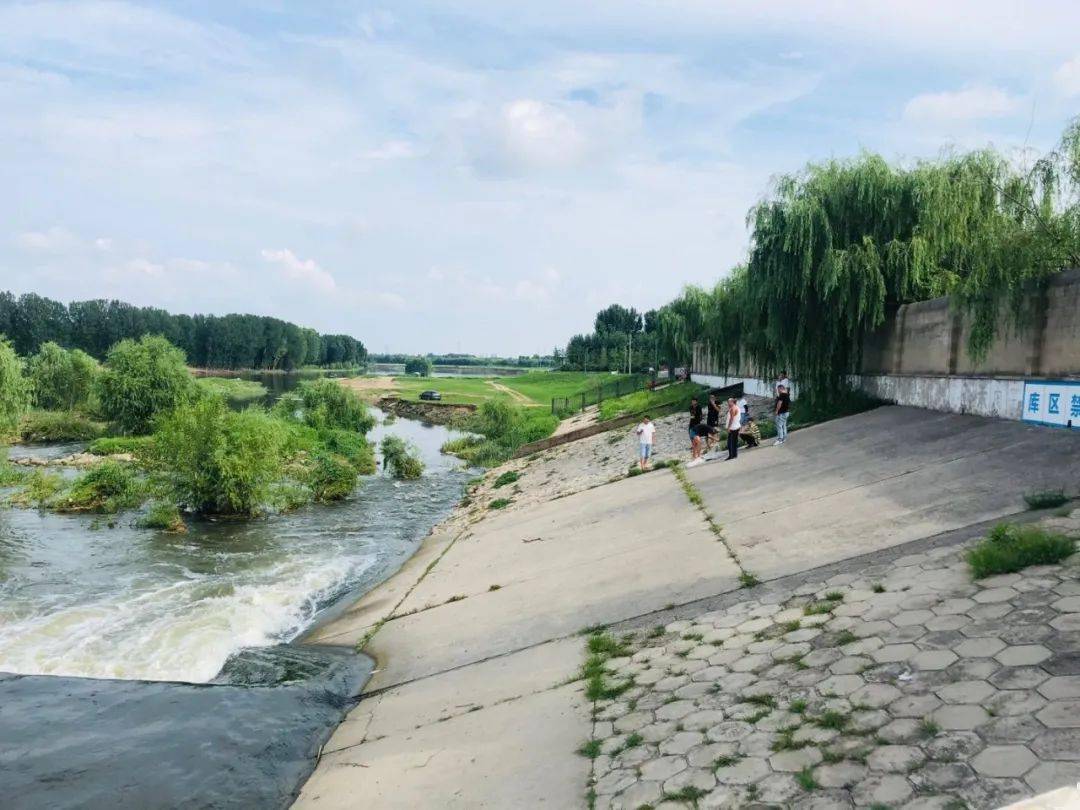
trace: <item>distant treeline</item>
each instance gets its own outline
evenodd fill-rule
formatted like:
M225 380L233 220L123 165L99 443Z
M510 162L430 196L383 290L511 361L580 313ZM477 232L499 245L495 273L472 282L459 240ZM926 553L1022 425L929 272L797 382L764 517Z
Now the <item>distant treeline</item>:
M121 301L104 299L73 302L68 305L31 293L16 297L9 291L0 294L0 334L7 337L20 355L28 356L37 352L42 343L52 341L69 348L78 348L101 360L112 345L125 338L137 338L147 334L161 335L184 351L189 364L200 367L238 369L248 368L289 370L307 365L328 366L355 366L367 361L367 351L361 342L348 335L325 335L276 318L246 314L210 315L174 315L162 309L135 306Z
M469 354L429 354L424 356L435 366L443 365L454 366L476 366L539 367L552 366L559 361L557 349L555 356L543 356L537 355L512 357L482 357ZM367 359L374 363L405 363L416 355L384 353L369 355Z

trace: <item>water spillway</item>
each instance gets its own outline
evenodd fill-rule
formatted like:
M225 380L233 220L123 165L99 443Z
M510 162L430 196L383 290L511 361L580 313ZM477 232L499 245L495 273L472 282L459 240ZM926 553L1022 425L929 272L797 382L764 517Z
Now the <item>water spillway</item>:
M400 482L381 474L367 477L349 500L255 520L191 520L187 535L135 528L133 516L62 515L23 509L0 509L0 788L12 807L278 806L286 803L311 765L315 752L359 692L371 663L352 653L289 644L328 611L354 600L394 572L460 497L468 472L437 450L452 434L444 428L401 419L372 431L372 442L392 431L418 446L427 468L421 480ZM51 448L15 448L12 453L57 454Z

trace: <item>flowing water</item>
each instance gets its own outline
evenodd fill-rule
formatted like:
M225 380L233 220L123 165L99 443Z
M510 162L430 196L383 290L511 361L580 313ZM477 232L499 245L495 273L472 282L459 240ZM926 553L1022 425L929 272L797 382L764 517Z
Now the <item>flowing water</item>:
M370 440L392 432L417 445L427 467L420 481L397 482L381 474L365 477L355 496L337 504L308 506L290 514L245 521L190 521L188 534L176 535L136 528L130 515L111 523L92 516L61 515L22 509L0 509L0 789L15 806L214 807L283 805L311 765L311 757L365 680L370 664L361 656L288 644L325 613L358 597L394 572L459 498L469 473L437 449L452 434L444 428L401 419L387 426L380 421ZM58 448L13 448L12 454L61 455Z

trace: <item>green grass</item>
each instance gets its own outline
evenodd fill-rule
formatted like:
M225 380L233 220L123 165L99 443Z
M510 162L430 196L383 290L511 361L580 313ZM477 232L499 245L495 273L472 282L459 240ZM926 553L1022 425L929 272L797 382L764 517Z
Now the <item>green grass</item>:
M788 707L788 711L795 714L804 714L808 705L807 700L799 698L791 701Z
M825 712L814 720L814 723L820 727L830 729L841 731L847 726L849 719L847 715L835 710L830 710Z
M92 454L97 455L129 454L137 455L146 450L152 445L152 436L132 436L130 437L104 437L96 439L88 446L87 451Z
M596 739L592 739L581 745L577 750L578 754L589 759L594 759L600 754L601 750L602 742Z
M512 503L512 499L506 498L498 498L491 501L488 506L489 509L497 510L504 508Z
M1076 541L1064 535L1053 533L1034 525L1023 526L1003 523L994 527L989 535L967 553L967 561L975 579L979 579L996 574L1013 573L1029 566L1058 563L1076 551Z
M919 733L924 738L931 738L936 736L940 733L941 729L940 725L937 722L930 718L924 718L920 721L919 728Z
M65 487L64 479L58 474L36 469L26 476L21 487L10 498L11 503L21 506L29 506L44 507Z
M401 377L393 377L393 393L405 400L418 400L421 392L428 390L436 390L442 395L441 402L445 404L461 404L478 405L487 400L500 400L513 401L512 395L497 389L491 383L494 378L470 377L421 378Z
M760 580L756 575L749 571L745 571L740 572L739 579L741 587L746 588L753 587L760 584Z
M813 774L813 770L811 766L806 766L794 776L802 789L808 792L814 790L819 786Z
M688 408L691 397L695 395L702 396L705 389L696 383L675 383L653 391L640 391L620 397L604 400L599 407L600 419L604 421L624 415L643 413L649 411L684 405Z
M521 475L515 471L507 471L498 476L493 483L493 488L499 488L514 483L520 479Z
M885 586L881 583L874 583L871 587L872 592L877 593L882 593L886 591Z
M854 642L858 640L858 637L854 633L846 629L838 633L835 639L834 645L840 647Z
M570 397L595 388L600 385L610 385L617 381L624 381L630 379L630 375L614 375L604 372L556 372L534 371L521 375L499 378L499 383L520 393L537 403L550 407L552 397Z
M139 506L145 498L145 487L131 468L124 463L106 460L79 475L67 491L57 497L51 505L56 511L114 513Z
M664 794L664 799L668 801L688 803L697 808L698 801L709 793L707 791L692 785L688 785L675 792L668 792Z
M1032 492L1028 493L1023 496L1028 508L1034 510L1058 507L1068 502L1069 498L1065 495L1064 490L1049 490Z
M167 502L159 502L152 505L145 515L136 524L141 528L146 528L178 533L187 531L179 510L175 504Z
M197 378L197 384L204 392L219 395L230 401L238 403L247 403L265 398L268 392L266 387L259 382L237 378L207 377Z
M832 611L834 607L833 603L830 601L822 601L809 604L804 607L804 614L808 616L828 613Z
M76 412L66 411L31 411L22 418L19 427L19 438L25 442L42 442L85 441L95 439L105 433L105 425Z

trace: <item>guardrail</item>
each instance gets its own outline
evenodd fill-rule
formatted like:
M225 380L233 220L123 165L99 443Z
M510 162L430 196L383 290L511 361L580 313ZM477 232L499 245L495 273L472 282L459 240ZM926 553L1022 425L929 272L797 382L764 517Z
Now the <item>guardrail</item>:
M584 389L579 393L564 397L553 397L551 401L551 414L558 414L567 412L582 411L587 407L599 404L605 400L623 396L652 388L656 383L656 374L651 374L634 375L629 379L618 379Z

